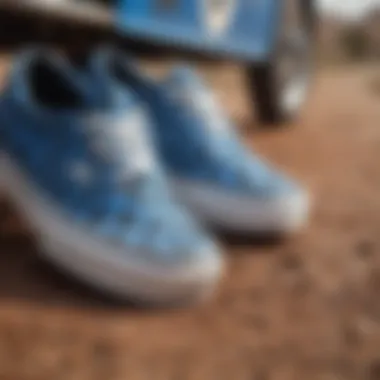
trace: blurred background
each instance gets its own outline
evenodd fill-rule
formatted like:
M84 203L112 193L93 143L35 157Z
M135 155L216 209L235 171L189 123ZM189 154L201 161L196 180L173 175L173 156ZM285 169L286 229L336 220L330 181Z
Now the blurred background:
M38 249L28 231L6 200L0 199L0 380L78 379L137 380L231 380L344 380L380 380L380 21L380 0L319 0L318 39L313 60L315 72L309 98L298 119L278 126L263 125L247 92L246 77L239 63L191 54L185 49L167 48L135 40L112 27L114 7L112 1L36 0L0 0L0 83L5 84L13 52L29 43L50 43L79 59L93 46L102 42L112 42L139 55L144 66L153 73L163 70L179 57L196 65L235 120L248 144L306 183L314 195L314 211L310 225L302 234L280 242L222 237L230 268L217 297L209 303L192 309L172 310L142 310L108 300L65 277L38 257Z

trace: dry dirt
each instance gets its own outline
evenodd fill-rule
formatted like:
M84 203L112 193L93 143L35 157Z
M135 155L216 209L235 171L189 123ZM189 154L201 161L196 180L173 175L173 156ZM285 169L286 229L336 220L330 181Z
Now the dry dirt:
M312 97L300 123L281 130L259 130L245 121L246 106L238 89L236 73L232 70L208 70L210 79L221 89L221 96L225 103L244 125L243 132L256 149L305 182L314 195L314 209L309 226L300 234L280 242L259 242L221 237L229 262L228 271L215 298L202 306L178 310L141 310L109 301L58 273L39 259L31 237L5 202L0 207L0 380L80 380L93 379L122 380L297 380L380 379L380 96L371 84L377 68L359 67L323 70L318 76Z

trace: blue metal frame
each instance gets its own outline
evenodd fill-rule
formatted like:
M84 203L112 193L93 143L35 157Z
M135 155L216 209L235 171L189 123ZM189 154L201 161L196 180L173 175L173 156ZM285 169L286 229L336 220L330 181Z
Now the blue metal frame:
M213 33L207 21L207 15L201 13L205 11L204 4L209 0L170 0L119 0L116 18L117 28L120 33L162 44L184 47L206 53L212 53L236 59L250 61L264 61L268 60L275 46L276 38L281 19L283 0L228 0L235 3L235 7L228 24L221 32Z

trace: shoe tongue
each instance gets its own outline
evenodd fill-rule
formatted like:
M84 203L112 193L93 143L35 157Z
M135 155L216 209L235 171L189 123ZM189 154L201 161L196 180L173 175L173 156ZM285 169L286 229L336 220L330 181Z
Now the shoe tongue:
M87 69L89 74L87 82L86 97L90 111L85 121L92 140L93 146L99 155L109 162L116 164L117 169L117 177L121 180L128 179L153 172L157 169L153 149L153 142L149 133L149 120L144 106L134 91L118 82L111 74L109 67L112 56L105 52L92 57Z

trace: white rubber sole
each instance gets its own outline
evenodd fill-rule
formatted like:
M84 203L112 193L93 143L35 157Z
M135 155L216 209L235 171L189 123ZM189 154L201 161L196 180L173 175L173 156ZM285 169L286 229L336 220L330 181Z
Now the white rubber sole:
M217 227L227 231L239 233L289 233L297 231L305 225L308 219L309 213L309 195L305 192L300 192L281 198L264 200L256 200L245 197L237 197L230 194L203 184L182 180L174 179L172 182L172 188L177 197L178 201L185 205L198 218L208 225Z
M203 255L197 255L205 259L194 260L194 263L173 268L165 265L156 265L136 259L137 253L133 255L94 236L87 231L71 224L66 215L44 197L34 188L8 156L0 152L0 190L4 190L10 197L32 227L42 247L42 252L46 258L69 273L104 292L109 293L120 298L130 299L144 304L161 305L176 303L185 303L202 300L213 291L223 271L223 258L214 247L205 247L210 251Z

